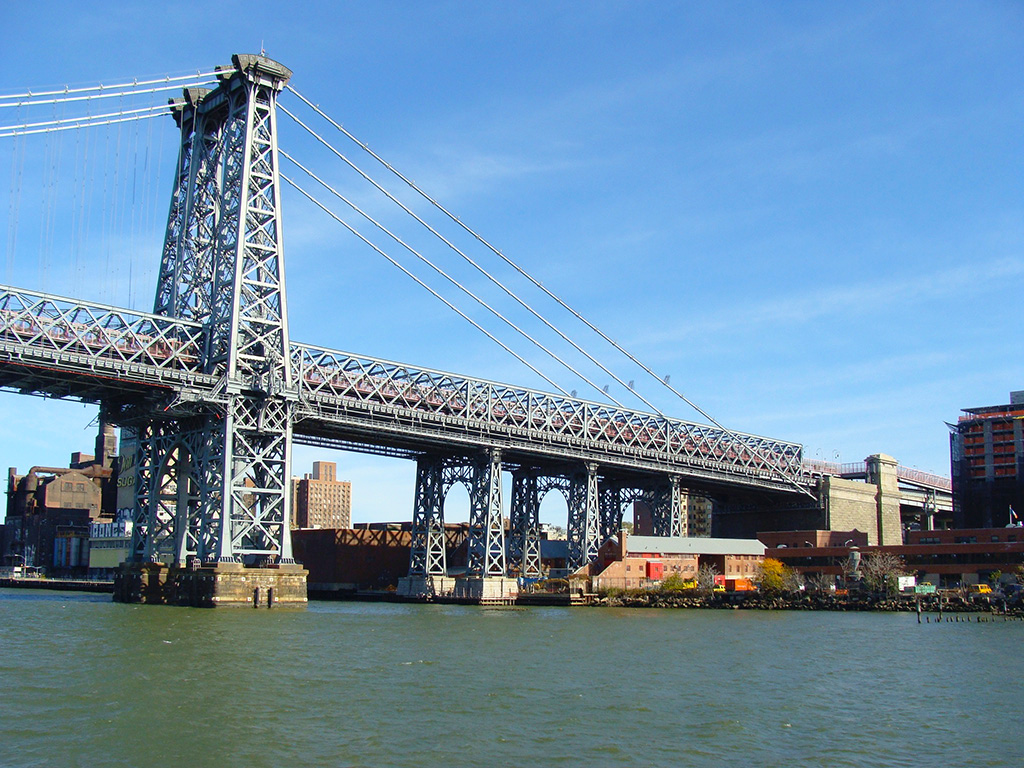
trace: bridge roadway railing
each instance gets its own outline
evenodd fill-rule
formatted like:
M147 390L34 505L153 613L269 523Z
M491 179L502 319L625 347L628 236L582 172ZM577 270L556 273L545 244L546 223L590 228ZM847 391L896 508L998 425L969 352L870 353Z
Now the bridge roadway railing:
M135 311L0 285L0 361L24 367L111 378L111 388L117 380L139 384L177 386L213 378L202 374L201 366L204 332L200 324Z
M821 475L826 474L848 479L863 479L867 477L867 461L844 463L840 463L807 458L804 462L804 472L809 475ZM905 483L924 488L952 493L952 481L948 478L901 465L897 465L897 479Z
M405 436L435 441L444 434L462 442L520 447L539 456L568 456L648 471L653 469L722 480L724 476L758 486L794 489L784 478L798 478L801 468L801 445L763 437L726 431L719 428L439 371L425 369L292 342L293 373L301 385L301 399L308 415L314 419L353 426L400 430Z

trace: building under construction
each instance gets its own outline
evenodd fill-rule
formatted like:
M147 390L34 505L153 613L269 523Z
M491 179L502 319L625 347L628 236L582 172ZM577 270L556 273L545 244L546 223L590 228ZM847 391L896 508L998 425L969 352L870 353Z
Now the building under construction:
M954 528L987 528L1018 524L1024 511L1024 391L1010 392L1010 404L963 409L964 415L951 425L951 471L953 486Z

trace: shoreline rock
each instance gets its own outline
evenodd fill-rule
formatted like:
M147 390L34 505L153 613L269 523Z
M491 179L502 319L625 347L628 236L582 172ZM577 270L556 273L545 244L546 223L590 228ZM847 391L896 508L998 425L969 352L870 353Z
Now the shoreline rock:
M766 596L755 594L731 594L697 595L654 591L639 593L632 592L610 595L599 595L590 605L600 607L674 608L691 609L804 610L848 612L853 611L898 612L917 612L917 599L866 595L850 598L831 595L805 594ZM988 613L1004 615L1003 603L974 602L962 597L943 596L940 603L939 598L921 599L921 614L956 613ZM1005 616L1024 617L1024 607L1018 604L1005 607Z

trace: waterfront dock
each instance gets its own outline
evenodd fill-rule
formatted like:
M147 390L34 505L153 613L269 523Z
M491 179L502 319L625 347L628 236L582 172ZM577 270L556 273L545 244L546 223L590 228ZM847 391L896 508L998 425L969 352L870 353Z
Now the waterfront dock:
M104 593L113 593L114 581L78 579L27 578L13 577L0 577L0 588L15 588Z

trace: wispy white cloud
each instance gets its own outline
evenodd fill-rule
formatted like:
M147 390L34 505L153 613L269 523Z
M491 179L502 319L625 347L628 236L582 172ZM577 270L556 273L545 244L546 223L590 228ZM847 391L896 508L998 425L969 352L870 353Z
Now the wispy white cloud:
M853 317L876 313L882 308L900 305L906 310L916 305L957 296L965 298L1021 278L1024 274L1024 258L1004 258L981 264L967 264L926 274L911 274L892 278L858 282L829 289L815 288L756 302L745 301L709 316L704 311L699 318L691 318L673 327L652 329L635 338L632 343L657 346L704 340L736 331L805 324L824 317Z

